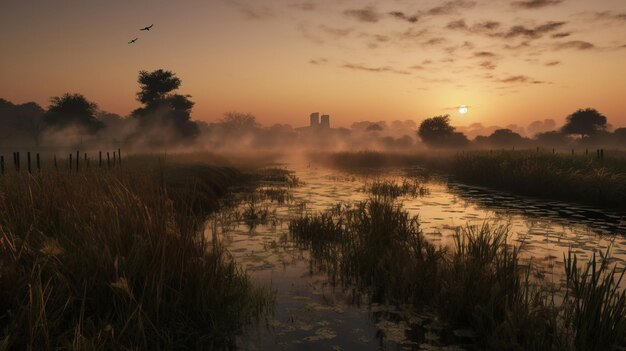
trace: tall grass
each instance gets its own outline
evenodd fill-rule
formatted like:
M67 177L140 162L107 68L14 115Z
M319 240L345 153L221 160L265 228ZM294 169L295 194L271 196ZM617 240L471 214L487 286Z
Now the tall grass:
M595 155L575 154L555 154L533 150L521 150L519 151L477 151L418 153L376 152L372 151L358 152L342 152L327 154L313 154L309 156L314 160L333 167L350 168L371 168L413 166L419 165L440 171L451 175L462 182L496 188L520 194L548 198L589 203L602 206L622 208L626 207L626 158L621 153L598 160Z
M482 151L455 155L441 166L460 180L465 182L503 189L526 195L538 196L557 199L577 201L613 207L626 207L626 158L608 158L600 160L582 155L569 155L527 151L511 152L488 152Z
M375 196L391 199L395 199L402 196L407 196L415 198L416 197L428 195L428 189L423 186L417 179L411 179L411 180L404 178L400 184L393 180L376 180L366 186L366 191Z
M198 229L202 228L207 212L216 208L218 196L237 181L238 172L227 168L196 166L154 171L124 169L108 172L86 172L82 173L52 172L38 175L10 174L0 178L0 350L83 349L152 349L221 348L232 343L234 335L248 322L266 311L270 303L267 293L252 286L245 275L218 243L209 244Z
M358 288L376 302L399 304L410 304L418 311L424 308L435 309L451 328L470 328L475 336L473 343L478 349L497 350L597 350L626 345L624 326L626 295L618 289L619 280L613 280L613 275L591 263L586 271L581 272L576 262L569 259L566 268L566 285L557 289L531 278L531 267L520 262L520 248L507 244L508 231L506 227L489 225L464 227L457 232L453 247L449 249L438 248L426 240L419 228L418 218L409 216L397 203L385 198L375 197L350 207L338 206L321 214L303 216L290 224L290 233L301 248L310 250L317 267L326 273L337 283ZM564 302L556 304L560 297Z

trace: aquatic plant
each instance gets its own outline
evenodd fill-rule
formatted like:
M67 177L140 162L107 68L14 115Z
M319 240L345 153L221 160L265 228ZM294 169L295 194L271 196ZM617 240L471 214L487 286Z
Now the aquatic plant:
M566 281L564 286L559 288L532 278L532 266L522 264L519 255L521 248L508 245L508 227L488 224L460 228L454 238L454 246L449 249L437 248L425 239L420 230L418 218L409 216L400 205L385 197L375 197L348 207L338 205L321 214L309 214L294 220L290 225L290 233L300 248L310 250L314 265L338 284L356 288L376 303L411 304L415 310L434 309L450 328L471 341L477 348L490 350L597 350L626 345L625 335L626 301L625 293L618 288L622 275L615 279L615 269L611 271L596 267L594 256L585 272L581 271L572 255L566 262Z
M404 178L400 184L393 180L387 179L381 180L377 180L366 186L366 191L375 196L383 197L391 199L395 199L402 196L407 196L415 198L416 197L428 195L428 189L423 186L417 179L408 179Z
M607 350L626 345L626 291L619 288L624 274L623 268L620 273L616 266L610 267L606 260L609 255L609 248L598 263L595 253L584 269L579 266L577 257L570 252L564 259L567 287L564 303L564 320L566 326L572 335L576 349L581 350Z
M207 212L217 206L218 197L239 180L233 169L195 165L173 169L161 168L147 172L145 167L134 168L126 162L124 169L78 173L46 172L37 175L9 174L0 179L0 349L135 349L222 348L232 343L234 336L249 322L271 309L271 301L267 292L253 286L219 243L206 241L201 231Z

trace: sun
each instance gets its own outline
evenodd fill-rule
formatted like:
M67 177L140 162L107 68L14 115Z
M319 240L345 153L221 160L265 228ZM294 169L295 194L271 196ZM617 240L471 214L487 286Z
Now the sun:
M468 111L468 107L465 105L461 105L458 110L459 113L463 115L467 113Z

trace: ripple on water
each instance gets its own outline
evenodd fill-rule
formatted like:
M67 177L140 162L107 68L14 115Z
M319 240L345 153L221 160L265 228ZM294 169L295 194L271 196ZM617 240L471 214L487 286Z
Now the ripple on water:
M305 213L321 212L339 203L352 203L367 199L368 195L362 191L370 178L322 168L314 169L296 169L296 174L302 181L302 186L292 189L292 200L284 204L275 204L277 221L276 226L260 225L252 229L241 223L220 234L231 254L257 284L272 287L276 293L275 315L267 327L249 331L237 342L242 349L286 349L375 350L384 345L395 348L434 350L461 350L456 346L439 345L439 326L426 316L414 316L409 319L397 320L397 310L375 305L370 306L362 296L356 296L353 291L336 286L312 264L307 253L296 248L288 238L288 223L290 219ZM611 246L612 257L609 262L618 265L621 272L626 259L626 241L610 234L626 231L623 214L556 201L544 201L497 192L487 189L433 179L425 183L430 193L422 197L402 198L404 208L413 215L419 215L421 227L427 238L438 245L449 246L459 226L480 224L485 221L498 221L509 226L511 233L510 241L524 246L523 256L529 264L541 265L539 271L557 283L562 277L561 271L563 256L571 249L583 260ZM376 176L398 178L401 172ZM421 341L417 346L413 341L418 334ZM429 328L422 328L421 324L427 324Z

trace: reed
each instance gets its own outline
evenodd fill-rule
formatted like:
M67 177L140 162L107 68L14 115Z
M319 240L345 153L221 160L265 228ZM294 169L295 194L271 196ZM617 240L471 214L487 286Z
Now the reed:
M158 166L148 173L145 167L132 168L132 159L125 159L125 168L112 171L68 172L43 172L37 175L9 174L0 179L0 350L79 349L202 349L223 348L233 344L235 335L248 323L271 309L271 297L266 291L254 287L219 243L206 241L200 230L209 211L217 207L218 197L238 181L237 172L231 168L200 166L174 167Z
M584 271L580 269L573 254L566 261L564 286L555 286L533 278L531 265L521 263L519 247L508 245L508 227L485 223L481 226L467 226L459 229L454 238L454 245L450 248L438 248L426 240L419 228L419 218L411 216L397 203L387 198L374 197L366 201L350 206L337 206L320 214L307 214L289 224L290 234L301 249L310 250L314 266L327 273L332 282L357 289L373 302L400 305L411 304L416 311L433 310L445 321L449 330L470 329L469 338L475 348L489 350L604 350L626 345L625 335L626 301L625 293L618 288L622 275L595 264L595 256Z

